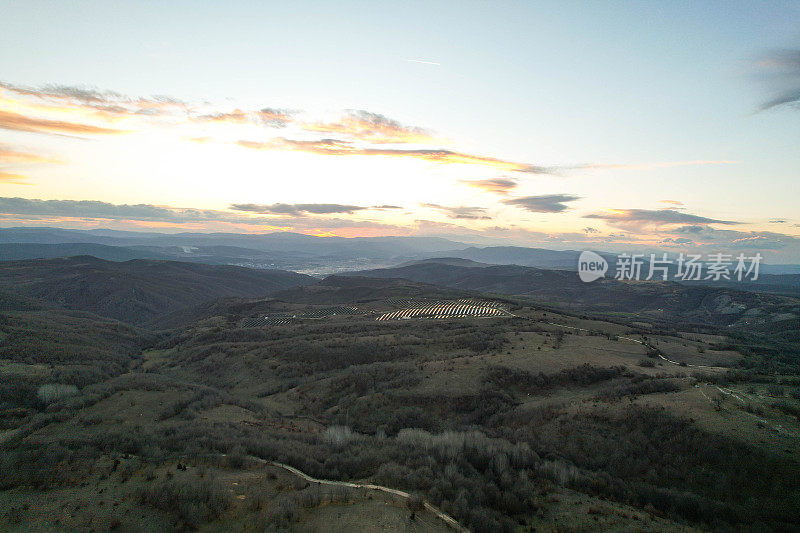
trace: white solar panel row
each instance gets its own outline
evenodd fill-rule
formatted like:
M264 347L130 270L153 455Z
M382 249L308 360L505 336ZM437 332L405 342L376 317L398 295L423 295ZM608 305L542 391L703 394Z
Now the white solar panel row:
M415 318L455 318L478 317L500 316L504 315L503 311L496 307L485 305L473 305L465 303L457 304L441 304L422 307L408 308L390 312L379 316L375 319L379 321L408 319Z

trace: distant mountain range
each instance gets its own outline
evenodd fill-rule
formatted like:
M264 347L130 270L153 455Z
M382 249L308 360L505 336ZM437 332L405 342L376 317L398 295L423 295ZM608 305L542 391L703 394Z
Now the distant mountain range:
M173 234L104 230L69 230L57 228L23 228L0 228L0 261L82 255L89 255L112 261L124 261L132 259L170 260L223 265L227 264L264 269L282 269L320 276L329 274L396 266L427 259L467 260L485 264L526 266L538 268L575 271L580 251L504 246L477 247L446 239L433 237L370 237L360 238L318 237L286 232L251 235L226 233L183 233ZM800 275L800 265L762 265L761 274ZM600 251L601 255L613 266L618 254ZM781 287L787 286L786 280L773 280L759 284Z
M372 237L364 238L318 237L288 232L278 232L263 234L203 233L181 233L173 234L100 230L68 230L57 228L22 228L0 228L0 243L34 243L41 244L88 243L130 247L136 246L159 247L203 247L226 246L260 251L301 253L306 252L315 255L337 256L341 255L380 258L452 250L463 248L465 244L434 237Z
M134 259L158 259L165 260L171 258L168 254L147 250L90 243L62 243L50 244L28 243L5 243L0 245L0 261L10 261L45 258L53 258L77 256L91 256L101 259L112 261L126 261Z
M575 270L581 251L571 250L549 250L549 249L509 246L507 247L487 247L481 248L473 247L446 253L447 256L457 258L466 259L487 264L530 266L540 268L552 269ZM788 274L800 274L800 265L791 264L777 265L762 264L760 266L760 273L777 275ZM616 264L618 253L598 252L609 264L612 268ZM649 261L644 261L646 266ZM674 258L675 254L669 254Z
M54 228L0 228L0 261L76 255L91 255L108 260L147 259L164 259L215 264L231 264L248 267L281 269L321 275L344 271L390 265L465 248L465 244L434 237L384 237L362 238L318 237L286 232L253 235L224 233L187 233L171 234L98 230L79 231Z

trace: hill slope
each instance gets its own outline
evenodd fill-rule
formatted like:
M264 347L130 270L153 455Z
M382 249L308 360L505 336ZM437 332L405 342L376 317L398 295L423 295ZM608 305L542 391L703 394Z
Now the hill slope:
M374 276L366 276L362 277L346 275L334 275L326 278L314 284L306 285L278 292L274 296L284 301L296 303L335 304L349 304L378 299L419 297L424 294L428 297L443 298L465 296L462 292L403 279L378 279Z
M66 258L19 261L0 263L0 286L9 292L44 301L68 309L85 311L135 324L147 324L166 314L215 298L226 296L258 297L268 295L274 292L315 282L314 278L297 273L275 270L257 270L225 265L209 265L183 262L140 260L112 262L86 256Z

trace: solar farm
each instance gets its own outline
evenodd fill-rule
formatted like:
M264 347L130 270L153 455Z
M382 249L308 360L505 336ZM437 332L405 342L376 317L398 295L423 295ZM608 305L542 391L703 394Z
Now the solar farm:
M456 301L413 302L408 306L398 310L387 312L376 317L377 321L421 319L473 318L487 318L512 316L509 312L502 308L498 302L464 299Z
M347 306L331 306L329 307L317 308L297 313L284 313L278 312L260 316L244 318L241 322L241 327L256 327L280 325L288 324L299 319L305 319L316 320L338 316L350 316L364 314L357 307Z
M356 307L348 306L333 306L331 307L319 308L304 312L298 318L319 319L337 316L350 316L362 314L364 313Z
M284 313L276 313L271 315L245 318L241 321L241 327L249 328L250 327L258 327L280 325L288 324L298 317L297 316Z
M508 317L513 316L500 301L480 300L471 298L456 300L441 300L430 298L391 298L383 301L383 309L379 310L340 305L300 310L293 312L274 312L264 315L242 318L239 326L247 328L285 325L302 320L316 320L352 316L374 317L375 321L386 321L420 319L492 318ZM393 309L386 311L386 304Z

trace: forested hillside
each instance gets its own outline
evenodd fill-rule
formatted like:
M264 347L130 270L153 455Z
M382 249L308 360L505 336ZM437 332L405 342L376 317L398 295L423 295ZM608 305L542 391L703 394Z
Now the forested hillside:
M0 263L0 287L7 291L68 309L80 310L137 324L147 324L159 317L209 300L225 296L266 296L277 291L316 282L314 278L292 272L273 270L257 270L231 266L168 261L136 260L121 262L106 261L89 256L19 261Z

